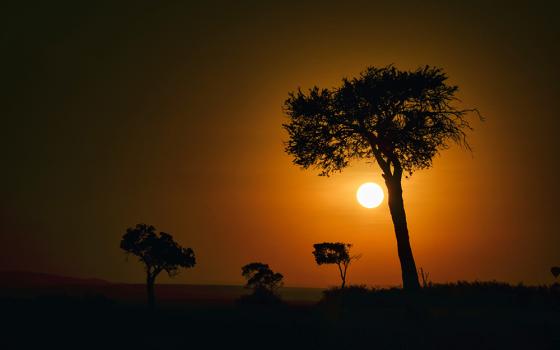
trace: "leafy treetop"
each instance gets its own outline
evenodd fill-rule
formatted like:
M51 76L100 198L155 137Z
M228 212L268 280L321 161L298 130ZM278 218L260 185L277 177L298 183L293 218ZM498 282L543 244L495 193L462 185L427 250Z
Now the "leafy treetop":
M194 266L196 262L193 250L190 248L184 248L174 241L172 235L162 232L157 234L154 226L143 224L138 224L133 228L128 228L121 241L120 247L128 253L137 256L139 260L145 264L147 272L156 275L162 271L166 271L170 277L177 274L180 267L189 268Z
M242 267L242 275L247 281L246 287L254 289L256 291L266 291L273 292L282 285L283 276L282 274L273 272L270 268L268 264L264 264L259 262L254 262L246 265Z
M439 68L426 66L413 71L401 71L391 65L383 68L369 67L356 78L343 80L340 87L329 89L315 87L306 92L300 90L290 93L283 108L290 121L282 126L290 133L285 149L287 153L294 156L294 163L304 168L315 167L321 170L320 175L328 176L346 167L352 159L375 159L386 176L401 176L403 171L411 174L415 171L430 167L434 156L441 150L448 148L450 140L470 149L465 137L465 131L472 129L465 115L472 111L479 113L474 109L458 109L451 104L458 99L454 96L459 87L447 84L447 75Z
M323 243L313 244L314 249L313 254L318 265L327 264L337 264L345 262L349 262L351 259L350 255L349 250L352 246L351 244L336 242L334 243L327 242Z

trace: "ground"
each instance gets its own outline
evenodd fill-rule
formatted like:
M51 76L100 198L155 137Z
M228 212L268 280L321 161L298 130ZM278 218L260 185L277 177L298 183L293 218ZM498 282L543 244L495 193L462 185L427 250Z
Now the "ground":
M239 287L195 286L183 286L184 297L170 298L170 288L178 292L182 288L159 286L160 300L157 310L150 312L140 297L143 285L113 286L112 298L101 294L98 289L91 287L89 294L86 287L66 287L64 293L60 289L2 289L1 305L5 322L3 342L15 344L17 348L35 348L156 349L179 349L237 347L250 348L341 348L362 347L386 349L506 349L560 349L560 295L558 287L529 287L492 283L464 283L434 286L419 293L410 294L398 289L370 290L360 287L353 287L343 291L332 289L325 292L320 300L312 300L321 295L317 290L293 289L284 304L261 305L241 304L235 301L243 289Z

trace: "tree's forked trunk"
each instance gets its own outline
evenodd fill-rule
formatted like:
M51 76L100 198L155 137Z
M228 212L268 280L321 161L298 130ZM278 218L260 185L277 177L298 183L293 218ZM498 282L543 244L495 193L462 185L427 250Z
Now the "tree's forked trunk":
M416 290L420 288L417 271L410 243L402 193L401 176L389 176L385 175L385 181L388 191L388 202L397 241L398 254L401 266L403 286L404 290Z

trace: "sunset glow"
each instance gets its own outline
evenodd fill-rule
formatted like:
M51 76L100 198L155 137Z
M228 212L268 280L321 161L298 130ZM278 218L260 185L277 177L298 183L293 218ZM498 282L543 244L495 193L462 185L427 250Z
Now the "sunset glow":
M560 1L285 1L7 1L2 8L2 104L0 231L0 301L4 321L2 342L18 349L89 347L146 349L161 348L235 348L255 344L281 348L560 349L560 241L558 213L560 206L560 120L555 102L560 98Z
M350 242L362 257L351 269L352 284L398 286L402 279L385 181L375 159L352 159L344 170L325 177L312 165L303 170L285 150L289 136L282 124L290 122L282 105L291 92L339 88L369 66L384 67L390 64L405 72L426 65L442 67L449 76L449 84L459 86L457 108L477 108L487 120L482 123L472 114L472 132L467 133L472 152L453 144L433 158L429 168L403 174L402 189L408 229L418 268L428 271L433 281L488 280L540 284L556 282L548 269L560 263L557 215L560 184L557 180L560 119L552 103L558 95L557 13L547 6L474 4L459 2L362 2L359 6L344 2L218 2L221 6L188 2L147 2L141 6L93 3L83 10L78 2L43 3L32 11L25 3L13 2L14 14L5 16L5 85L10 87L3 109L5 135L1 149L3 162L0 243L6 248L1 257L1 269L37 271L131 283L145 280L145 269L139 264L125 263L117 242L125 229L138 223L150 224L196 252L201 264L171 279L163 274L157 282L234 285L244 283L239 267L260 259L285 276L285 286L324 287L340 283L327 267L319 269L310 258L315 242ZM383 197L376 205L358 203L357 189L366 182L378 183Z

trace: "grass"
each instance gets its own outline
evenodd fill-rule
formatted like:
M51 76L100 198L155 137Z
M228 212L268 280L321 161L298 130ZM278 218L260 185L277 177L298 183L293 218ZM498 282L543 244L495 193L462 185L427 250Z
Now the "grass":
M156 312L149 312L142 303L126 303L98 295L35 297L31 298L7 297L0 298L0 306L5 325L3 341L16 343L18 348L60 348L183 349L225 347L266 348L343 348L362 347L388 349L486 349L507 348L560 349L560 289L558 285L534 287L493 282L459 282L451 284L435 284L416 293L407 293L399 289L373 289L362 286L326 290L318 303L305 304L290 302L261 305L238 303L168 303L160 305Z

